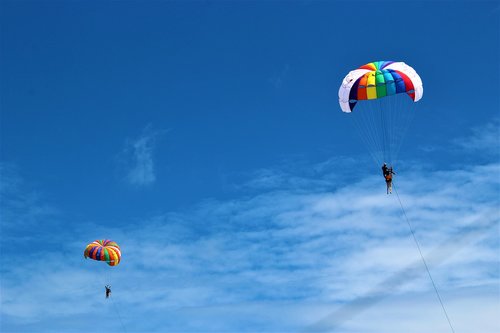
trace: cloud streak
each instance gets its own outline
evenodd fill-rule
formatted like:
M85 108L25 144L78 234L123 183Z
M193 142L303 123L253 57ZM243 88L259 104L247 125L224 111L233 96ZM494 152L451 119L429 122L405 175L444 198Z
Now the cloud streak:
M477 151L485 153L493 154L498 157L499 156L500 138L500 118L494 118L490 123L480 126L475 127L471 129L471 135L467 137L458 139L454 141L455 144L464 149L468 150Z
M81 330L90 329L84 318L95 315L95 308L103 307L101 269L107 268L81 259L81 243L93 238L90 231L112 236L123 246L123 263L112 271L113 298L124 317L124 325L131 331L235 332L252 331L269 332L300 331L311 326L317 331L369 332L389 331L407 326L436 331L443 325L440 309L412 241L395 198L384 194L384 185L378 177L368 176L356 182L327 191L324 184L303 174L287 182L288 187L276 182L269 169L257 182L263 190L254 195L228 201L207 200L185 212L170 212L116 229L93 226L68 231L68 237L80 236L80 241L64 245L66 257L61 258L53 247L44 248L44 253L23 264L8 256L2 259L2 315L6 331L28 327L20 323L34 323L51 331L64 328L64 320L54 319L53 312L64 318L72 318L74 325ZM481 327L481 332L494 332L499 326L485 319L491 306L498 307L494 290L498 282L498 233L482 231L498 229L498 201L500 164L492 163L463 170L409 171L397 182L400 194L451 316L460 332L479 319L486 323ZM391 321L379 321L364 325L360 318L372 318L377 313L386 314L395 311ZM475 305L478 312L468 313L470 321L463 322L464 301ZM328 180L336 168L332 163L330 167L317 167ZM120 330L116 323L104 323L103 329ZM263 177L271 179L272 187L261 186ZM435 179L433 188L426 187L428 177ZM349 315L338 321L338 314L347 310ZM413 318L409 323L409 312L400 311L404 303ZM26 293L23 299L15 296Z
M153 184L156 180L155 165L153 155L154 147L156 139L160 132L154 131L152 130L150 124L144 128L142 135L136 139L127 141L123 153L127 160L127 167L128 169L126 177L127 182L135 186L145 186Z
M336 159L315 165L303 165L299 168L270 168L253 173L248 181L234 188L242 194L231 200L206 200L183 211L169 212L125 223L118 229L90 223L52 225L62 231L57 236L68 241L51 240L51 230L39 231L37 244L33 239L19 239L18 246L28 249L21 261L13 247L2 247L1 266L1 330L7 332L54 331L79 332L91 330L97 323L102 330L117 331L124 330L116 319L118 309L128 332L264 332L322 331L357 332L445 332L449 330L395 196L385 196L385 185L381 176L366 173L350 182L338 181L337 168L347 169L356 162L348 159ZM500 330L496 314L499 309L499 252L500 161L493 161L457 169L437 170L420 166L400 171L395 180L397 189L456 331L492 333ZM123 253L123 263L113 268L82 258L83 246L97 235L109 236L120 243ZM21 212L11 207L31 207L42 203L30 201L14 176L2 178L3 198L17 198L17 204L2 211L2 227ZM18 229L3 229L2 241L22 235L26 227L47 218L43 213ZM106 281L112 284L114 306L104 300L103 286Z

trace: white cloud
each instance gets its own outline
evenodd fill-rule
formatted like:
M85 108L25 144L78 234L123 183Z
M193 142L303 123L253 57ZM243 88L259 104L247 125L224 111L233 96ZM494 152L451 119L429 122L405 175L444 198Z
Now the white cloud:
M153 131L150 124L144 128L142 135L138 138L133 140L127 140L123 153L127 161L127 172L126 179L131 185L142 186L153 184L156 180L155 164L153 154L155 142L159 134L160 134L166 131Z
M104 317L117 314L103 299L103 281L110 281L113 287L113 300L122 315L127 331L154 332L178 331L189 332L284 332L305 330L354 332L447 331L448 327L401 213L397 197L385 195L385 185L381 176L368 176L345 186L336 186L335 163L324 163L297 177L287 170L286 182L273 182L271 187L257 181L259 193L230 201L208 200L184 212L167 213L116 229L95 226L99 233L113 236L122 246L123 262L114 268L81 259L81 245L77 240L54 247L43 248L43 252L23 262L12 256L2 257L2 331L28 330L28 323L38 324L37 331L84 331L98 323L102 329L121 331L120 323L106 321ZM457 331L492 333L500 328L494 310L498 310L499 248L498 222L499 218L500 164L493 163L460 170L410 170L397 176L396 185L407 214L413 225L436 283ZM66 231L83 242L93 237L94 225ZM259 178L279 179L285 172L266 170ZM64 330L66 319L73 323L72 329ZM318 183L317 178L327 179Z
M317 315L322 315L324 319L309 326L302 332L394 332L412 332L416 333L425 332L451 332L434 295L422 293L408 293L408 294L391 296L366 309L365 304L361 303L347 309L342 305L316 305L305 311L313 318ZM455 315L452 320L455 331L470 333L479 332L496 332L500 326L495 314L499 310L498 295L493 285L488 289L464 289L451 292L445 292L443 296L447 303L448 313L461 315ZM332 313L336 313L339 317L332 317Z
M19 174L16 166L11 164L4 163L0 163L0 227L5 231L20 227L27 228L31 225L39 224L43 222L47 227L51 225L51 221L59 214L58 210L52 205L47 204L43 198L43 194L36 190L31 189L23 180ZM22 237L29 238L34 236L26 233ZM6 235L3 235L2 240L7 240Z
M337 331L346 332L449 332L448 326L402 215L396 195L386 196L384 183L379 175L369 177L352 158L336 158L312 166L301 162L299 170L283 166L258 170L244 183L234 188L244 194L241 198L225 201L207 200L183 212L169 212L115 229L87 224L55 224L59 213L35 191L30 190L12 166L1 164L0 198L2 206L0 213L2 251L0 271L1 284L0 331L5 332L57 331L72 332L91 331L97 322L103 330L123 330L115 319L118 310L128 331L241 332ZM452 170L436 170L423 166L398 172L395 184L456 331L491 333L500 331L497 314L500 309L500 229L500 164L494 160ZM152 184L156 179L153 151L158 133L147 126L139 138L127 142L125 152L129 160L126 181L138 186ZM82 258L82 247L97 234L112 235L123 247L123 263L114 269ZM482 152L489 158L498 157L499 137L499 119L473 131L471 135L454 142L462 151ZM103 296L103 285L108 281L113 285L113 309ZM355 164L357 172L348 178L337 170L349 170Z
M470 135L463 138L458 139L454 141L455 144L464 149L486 153L493 154L498 157L500 157L500 118L495 118L490 122L484 125L472 128Z
M460 137L454 139L449 142L441 142L435 145L421 145L418 149L430 156L434 154L442 154L445 152L451 152L459 154L462 159L467 156L478 161L488 160L494 157L500 160L500 118L496 117L488 122L471 128L469 132L462 133Z

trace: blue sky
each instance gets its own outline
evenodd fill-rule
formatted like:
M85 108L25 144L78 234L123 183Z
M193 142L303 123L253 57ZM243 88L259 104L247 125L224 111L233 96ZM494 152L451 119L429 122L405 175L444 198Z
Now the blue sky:
M379 170L338 103L337 90L347 72L373 60L403 60L417 70L423 80L424 94L403 144L396 170L397 188L456 332L499 332L500 169L499 7L497 2L394 2L250 1L246 2L88 1L1 1L0 5L0 195L1 286L0 327L1 332L85 332L97 327L115 332L451 332L405 222L395 195L387 196ZM81 258L86 243L108 237L122 245L123 262L113 269ZM103 280L113 285L112 301L103 299Z

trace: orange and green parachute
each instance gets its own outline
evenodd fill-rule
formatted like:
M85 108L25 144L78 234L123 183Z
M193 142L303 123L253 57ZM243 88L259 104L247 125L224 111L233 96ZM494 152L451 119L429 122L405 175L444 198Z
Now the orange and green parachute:
M121 252L120 248L118 244L111 240L106 239L102 240L96 240L86 246L84 253L84 258L90 258L94 260L107 262L109 266L114 266L118 265L121 259Z

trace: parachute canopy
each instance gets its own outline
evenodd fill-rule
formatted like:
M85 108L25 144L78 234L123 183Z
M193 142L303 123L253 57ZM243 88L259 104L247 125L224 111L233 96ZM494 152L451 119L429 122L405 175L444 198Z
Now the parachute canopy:
M423 97L423 86L421 78L414 69L403 62L385 61L377 61L369 63L351 71L344 78L338 92L340 106L343 112L348 114L362 140L367 147L375 162L380 165L384 162L391 164L396 161L404 138L415 113L412 111L416 108L417 102ZM410 96L410 100L404 95ZM356 112L352 112L356 108Z
M422 97L423 93L423 87L421 79L414 69L403 62L383 61L376 61L360 67L350 72L344 79L339 89L339 103L343 112L352 112L357 102L361 100L370 100L398 94L405 93L415 102L419 101Z
M96 240L86 246L84 253L84 258L90 258L94 260L107 262L109 266L114 266L118 265L121 259L121 251L119 245L115 242L111 240L106 239L104 240Z

